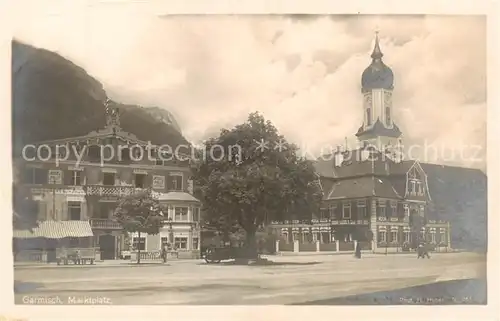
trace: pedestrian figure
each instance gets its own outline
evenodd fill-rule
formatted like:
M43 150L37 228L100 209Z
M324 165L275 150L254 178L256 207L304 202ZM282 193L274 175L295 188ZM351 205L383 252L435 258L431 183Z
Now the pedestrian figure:
M75 263L79 265L80 263L81 265L81 258L80 251L78 248L75 252Z
M355 257L359 259L361 258L361 247L360 242L357 242L355 250Z
M167 261L167 245L164 245L162 248L162 255L163 263L166 263Z

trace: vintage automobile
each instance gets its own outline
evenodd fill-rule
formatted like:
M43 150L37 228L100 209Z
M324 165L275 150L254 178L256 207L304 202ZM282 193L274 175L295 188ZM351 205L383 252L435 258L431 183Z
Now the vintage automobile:
M219 263L224 260L229 260L234 259L245 258L246 248L242 247L234 247L228 246L218 247L210 247L205 251L204 256L204 260L208 263Z

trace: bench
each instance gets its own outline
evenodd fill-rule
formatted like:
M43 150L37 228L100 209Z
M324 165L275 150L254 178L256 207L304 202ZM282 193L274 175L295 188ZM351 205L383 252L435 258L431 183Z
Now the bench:
M74 248L70 249L56 249L56 257L57 265L61 265L61 263L65 265L72 263L76 265L94 264L96 257L96 253L95 248Z

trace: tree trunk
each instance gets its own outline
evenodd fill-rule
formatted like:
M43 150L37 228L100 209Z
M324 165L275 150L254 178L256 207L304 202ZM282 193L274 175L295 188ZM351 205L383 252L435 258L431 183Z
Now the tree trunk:
M138 247L137 260L137 264L140 264L140 258L141 250L140 251L141 244L140 246L141 242L141 233L142 232L138 231Z
M257 253L256 240L256 234L255 230L250 230L252 231L246 231L246 251L245 251L247 260L248 259L257 259L258 255Z
M224 244L225 247L227 242L231 243L231 241L229 235L229 231L225 228L223 231L222 240Z

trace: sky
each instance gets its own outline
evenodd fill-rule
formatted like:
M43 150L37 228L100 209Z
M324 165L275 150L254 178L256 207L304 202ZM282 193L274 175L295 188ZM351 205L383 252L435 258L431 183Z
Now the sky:
M52 6L34 6L24 12L23 22L13 31L16 38L27 43L57 52L80 66L102 83L110 98L122 102L165 108L175 115L185 137L195 143L217 134L222 127L231 127L244 121L250 112L258 111L271 121L288 140L297 144L308 154L317 155L347 141L352 145L356 140L354 135L362 123L363 112L360 85L362 71L370 64L375 30L379 30L381 48L384 54L384 62L391 67L395 75L393 99L394 119L402 131L404 147L414 146L411 156L426 162L486 168L486 19L479 16L430 16L418 15L380 16L357 15L303 16L253 15L213 16L164 16L107 8L81 10L67 2Z

